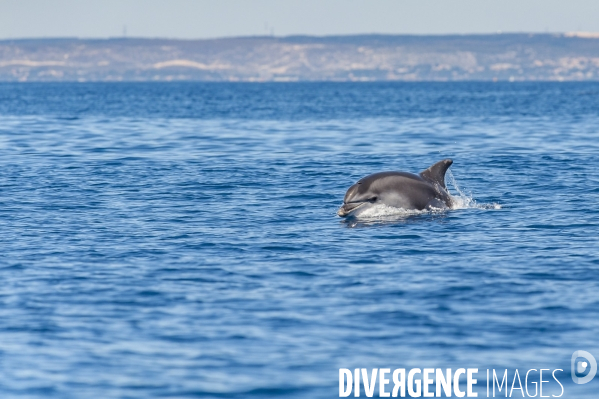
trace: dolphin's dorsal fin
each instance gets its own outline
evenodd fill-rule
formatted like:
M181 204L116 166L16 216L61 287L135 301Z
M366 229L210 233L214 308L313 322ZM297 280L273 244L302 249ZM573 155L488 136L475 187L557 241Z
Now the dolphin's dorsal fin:
M433 183L438 184L446 190L445 180L445 176L446 172L453 162L451 159L445 159L434 164L419 174L424 179Z

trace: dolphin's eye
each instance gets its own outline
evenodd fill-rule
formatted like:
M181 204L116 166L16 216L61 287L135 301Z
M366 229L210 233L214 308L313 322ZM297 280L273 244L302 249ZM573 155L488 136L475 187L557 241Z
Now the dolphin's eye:
M376 202L378 198L378 197L375 196L375 197L370 198L369 201L372 202Z

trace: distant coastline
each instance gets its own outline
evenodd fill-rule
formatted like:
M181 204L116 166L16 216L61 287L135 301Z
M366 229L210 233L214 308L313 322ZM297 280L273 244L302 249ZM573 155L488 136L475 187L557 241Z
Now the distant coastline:
M257 82L282 81L572 81L599 81L599 33L575 32L561 34L536 34L519 33L479 35L387 35L252 37L192 40L123 38L99 39L84 39L68 38L0 40L0 82L49 81L234 81Z

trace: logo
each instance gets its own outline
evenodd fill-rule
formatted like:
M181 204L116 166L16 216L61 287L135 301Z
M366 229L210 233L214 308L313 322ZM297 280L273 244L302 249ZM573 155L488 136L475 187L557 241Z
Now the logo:
M574 383L579 384L585 384L591 381L595 376L597 372L597 363L594 357L590 353L585 351L580 350L573 352L571 360L571 375ZM588 367L590 363L590 369L586 375L581 377L577 376L578 375L584 374ZM584 357L584 360L580 359Z

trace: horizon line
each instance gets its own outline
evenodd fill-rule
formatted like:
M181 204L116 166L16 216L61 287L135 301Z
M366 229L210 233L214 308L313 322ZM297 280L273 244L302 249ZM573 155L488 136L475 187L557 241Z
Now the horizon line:
M97 37L67 36L41 36L6 38L0 38L0 42L13 41L42 40L146 40L162 40L195 41L226 40L235 39L276 39L299 38L338 38L342 37L346 38L357 37L450 37L471 36L532 35L555 36L561 36L571 38L599 39L599 32L583 31L557 32L541 32L511 31L509 32L497 31L496 32L478 33L448 33L440 34L434 33L428 34L406 33L369 33L314 35L309 34L273 35L256 35L226 36L202 38L185 38L152 36L119 36Z

